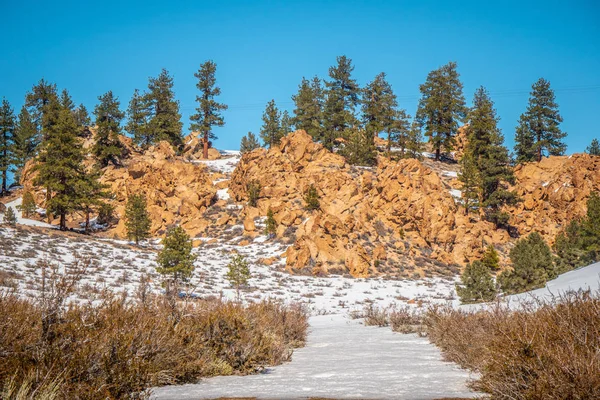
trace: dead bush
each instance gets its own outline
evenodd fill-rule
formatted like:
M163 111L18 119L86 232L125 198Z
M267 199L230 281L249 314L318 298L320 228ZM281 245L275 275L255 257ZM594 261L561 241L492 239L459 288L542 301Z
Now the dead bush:
M534 301L515 310L510 310L504 305L498 305L490 310L469 313L445 308L431 309L426 318L430 340L441 348L446 358L470 369L480 372L481 378L473 383L473 388L489 393L493 399L600 399L600 298L587 292L572 292L550 301Z

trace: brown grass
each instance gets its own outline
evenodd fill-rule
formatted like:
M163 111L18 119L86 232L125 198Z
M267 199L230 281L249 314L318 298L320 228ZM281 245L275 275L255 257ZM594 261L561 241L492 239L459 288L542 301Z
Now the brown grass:
M307 327L307 315L301 308L293 306L289 307L273 302L265 302L243 306L239 304L219 301L197 301L177 302L175 311L172 303L161 296L153 296L140 290L140 298L134 298L106 293L99 304L67 304L64 300L69 292L73 277L64 276L48 282L46 294L36 301L19 298L15 293L0 294L0 398L16 398L19 391L27 394L26 398L110 399L127 398L147 398L147 387L197 381L201 377L236 373L247 374L289 360L294 347L304 344ZM55 393L40 398L39 393Z
M480 372L481 378L473 383L473 388L490 394L493 399L600 399L600 298L584 292L566 294L550 302L535 301L516 311L511 311L500 304L491 310L469 313L448 308L431 309L426 318L430 340L441 348L446 359L456 362L464 367Z

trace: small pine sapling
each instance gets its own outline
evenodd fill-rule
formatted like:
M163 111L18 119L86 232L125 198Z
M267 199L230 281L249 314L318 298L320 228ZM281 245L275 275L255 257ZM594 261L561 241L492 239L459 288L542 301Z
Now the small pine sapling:
M320 197L314 184L311 184L307 191L305 192L304 199L306 204L306 208L309 210L318 210L320 207Z
M228 266L228 271L226 276L229 281L235 288L238 302L241 300L241 296L240 287L247 285L249 278L250 280L251 275L248 263L242 255L236 253L232 258Z
M6 210L4 214L3 222L8 225L13 226L15 226L17 221L16 215L13 208L9 206Z
M33 214L36 212L37 208L34 197L30 191L25 191L22 198L22 203L20 207L20 209L24 218L28 218Z
M257 202L260 196L261 187L260 183L256 180L253 180L247 184L248 203L251 207L255 207L257 206Z
M265 230L265 234L270 238L274 238L276 234L277 227L277 223L274 217L274 214L271 208L269 207L265 224L266 224Z

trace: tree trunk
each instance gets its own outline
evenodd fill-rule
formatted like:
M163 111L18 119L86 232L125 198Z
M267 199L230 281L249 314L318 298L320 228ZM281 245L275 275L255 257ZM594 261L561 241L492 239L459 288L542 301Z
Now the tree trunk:
M208 159L208 138L208 134L207 132L204 136L203 145L203 157L204 159Z
M89 231L90 219L90 213L89 209L87 210L86 211L86 217L85 232L87 233Z
M391 159L391 133L388 129L387 136L387 155L388 159Z
M541 146L538 146L538 151L537 160L539 163L542 159L542 150Z
M64 231L65 229L66 231L66 215L63 211L60 215L60 230Z
M440 159L440 157L441 151L439 147L436 148L435 157L435 161L439 161Z

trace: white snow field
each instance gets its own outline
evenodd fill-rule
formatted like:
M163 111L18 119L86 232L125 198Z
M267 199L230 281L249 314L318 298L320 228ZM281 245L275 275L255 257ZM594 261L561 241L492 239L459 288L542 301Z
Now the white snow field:
M198 384L162 387L154 389L152 398L157 400L178 399L213 399L223 397L256 397L260 399L306 399L310 397L325 397L333 399L435 399L446 397L475 397L478 393L471 392L465 384L472 376L452 363L442 361L440 351L425 339L414 334L406 335L394 333L389 329L364 326L342 315L311 316L310 322L311 328L306 347L296 350L290 363L269 369L257 375L216 377L203 380Z
M20 197L4 205L7 207L11 207L15 213L16 218L18 224L43 227L51 228L55 227L53 225L36 220L23 218L22 213L20 209L22 202L22 197ZM0 213L1 216L0 221L4 220L3 219L3 215L4 214Z

